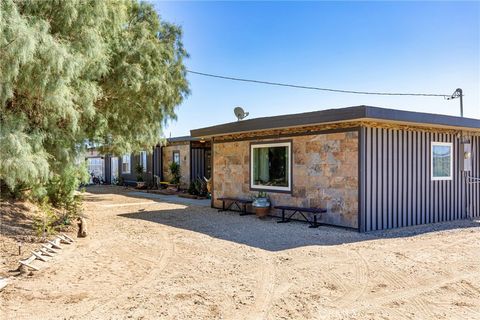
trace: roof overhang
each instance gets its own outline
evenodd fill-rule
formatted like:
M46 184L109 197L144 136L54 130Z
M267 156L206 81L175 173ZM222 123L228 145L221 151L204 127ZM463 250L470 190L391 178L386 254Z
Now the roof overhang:
M406 125L414 125L433 128L444 128L460 130L480 131L480 120L476 119L435 114L406 111L366 106L355 106L346 108L334 109L294 114L275 116L258 118L228 123L214 126L191 130L191 136L205 138L230 134L235 134L254 131L261 131L274 129L299 127L323 124L338 123L352 121L370 121L390 123L396 123Z

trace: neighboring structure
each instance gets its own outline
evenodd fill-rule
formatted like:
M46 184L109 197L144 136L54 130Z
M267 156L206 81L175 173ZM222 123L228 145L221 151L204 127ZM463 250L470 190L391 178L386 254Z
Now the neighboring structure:
M212 207L221 207L218 197L250 197L260 190L268 193L274 205L291 205L307 207L323 207L329 210L323 219L324 223L358 229L363 232L480 216L480 120L432 114L402 111L364 106L346 108L246 120L191 131L192 136L205 139L211 139L213 156L213 184Z
M138 154L127 154L120 157L106 156L106 182L114 184L120 177L126 185L135 185L137 180L136 167L140 164L144 169L143 178L147 184L154 183L154 176L158 176L161 181L170 181L171 177L170 172L170 164L175 161L180 165L181 175L181 188L187 189L191 181L197 178L210 177L211 167L211 152L210 141L197 139L187 136L166 139L166 146L157 145L150 150L143 151Z
M176 162L180 165L181 173L181 188L188 188L190 182L198 178L202 179L203 177L210 178L211 170L211 150L210 141L207 141L193 138L189 136L185 136L183 137L168 138L166 146L160 147L160 152L162 156L162 181L170 181L171 177L170 170L170 165L172 162Z
M105 165L105 157L97 151L95 147L88 147L84 155L87 167L87 170L89 174L94 176L100 179L101 180L105 179L106 170Z
M107 166L106 175L106 183L115 184L121 178L126 185L135 185L137 181L137 175L136 169L139 164L143 167L143 171L142 176L145 182L149 183L153 182L153 149L139 152L138 154L126 154L120 157L107 156L106 159Z

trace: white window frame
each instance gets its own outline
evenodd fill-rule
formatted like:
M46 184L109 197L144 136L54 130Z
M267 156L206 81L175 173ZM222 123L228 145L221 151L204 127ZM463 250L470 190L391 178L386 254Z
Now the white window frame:
M140 151L139 158L139 162L143 169L143 172L146 172L147 170L147 152L145 151Z
M129 174L131 173L131 155L129 154L127 154L122 156L122 165L121 167L122 173ZM124 170L124 164L128 164L127 170Z
M453 143L447 142L432 142L431 145L430 155L431 157L431 179L434 181L444 181L453 180L453 162L454 152ZM433 151L435 146L446 146L450 147L451 151L450 162L450 173L448 177L435 177L434 174L434 158Z
M174 162L178 164L180 167L181 159L181 155L179 150L174 150L172 153L172 162ZM176 161L175 156L178 155L178 161Z
M292 154L291 150L292 146L292 142L271 142L273 143L257 144L251 144L250 147L250 189L255 190L264 190L288 192L291 192L292 188ZM255 185L254 182L254 149L259 148L267 148L270 147L287 147L288 161L288 178L287 176L288 186L286 187L273 186Z

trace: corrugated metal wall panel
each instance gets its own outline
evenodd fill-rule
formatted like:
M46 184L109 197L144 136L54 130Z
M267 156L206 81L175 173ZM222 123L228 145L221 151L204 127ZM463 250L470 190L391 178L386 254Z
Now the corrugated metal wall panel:
M361 229L365 231L377 230L467 218L466 204L468 204L468 212L470 217L480 217L480 182L467 184L464 175L460 170L463 159L459 136L453 134L395 129L364 127L363 131L364 143L363 143L365 159L363 160L364 180L362 185L364 189L363 196L363 207L362 211L365 216L362 220L366 223ZM431 142L453 142L453 180L432 181L431 176ZM480 178L480 137L472 137L472 177Z
M207 149L201 148L192 148L191 151L191 177L192 181L194 181L198 178L202 179L205 175L205 150Z
M480 179L480 137L476 136L471 140L472 150L472 170L470 176L475 179L469 179L468 188L468 197L467 201L469 209L469 216L473 218L480 218L480 180L474 180L476 179Z

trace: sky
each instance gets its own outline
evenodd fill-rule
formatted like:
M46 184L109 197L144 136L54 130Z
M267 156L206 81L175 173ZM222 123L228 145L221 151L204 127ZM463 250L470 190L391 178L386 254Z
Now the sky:
M464 90L464 117L480 118L480 2L235 2L153 2L162 19L181 26L183 30L183 43L190 56L185 63L188 69L201 72L236 77L301 85L361 91L452 94L457 87ZM169 123L164 131L166 137L188 135L190 130L235 121L233 108L240 106L250 113L247 119L260 117L363 105L451 115L459 115L459 100L446 100L441 97L392 97L343 94L270 86L217 79L188 74L191 93L177 109L178 120Z

